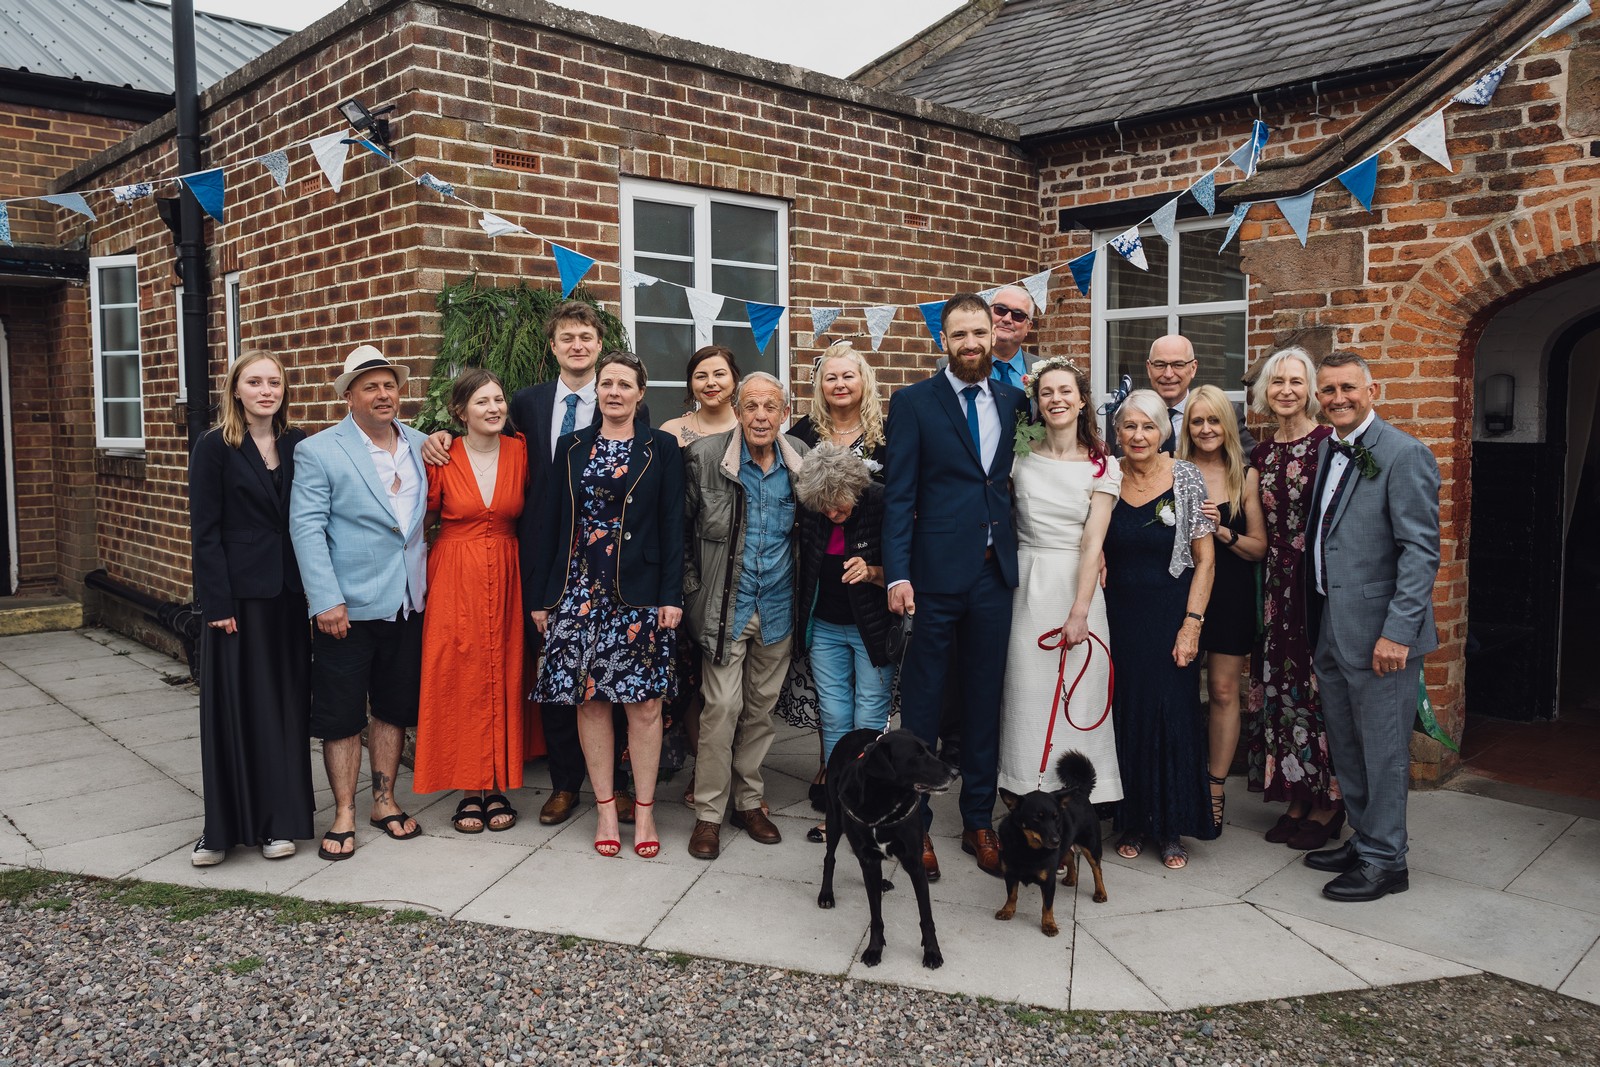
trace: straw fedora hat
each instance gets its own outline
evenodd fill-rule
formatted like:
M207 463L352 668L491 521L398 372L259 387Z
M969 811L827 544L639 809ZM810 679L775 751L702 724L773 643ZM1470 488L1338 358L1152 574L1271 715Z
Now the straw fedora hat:
M403 388L407 381L409 372L405 365L391 361L377 348L369 344L363 344L355 349L346 357L343 373L336 378L334 385L336 393L342 396L356 379L366 372L377 369L391 369L397 377L397 387Z

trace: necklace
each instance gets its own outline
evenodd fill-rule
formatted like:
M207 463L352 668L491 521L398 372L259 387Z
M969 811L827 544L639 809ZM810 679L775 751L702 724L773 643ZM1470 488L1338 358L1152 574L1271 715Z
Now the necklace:
M854 440L861 432L862 426L859 420L853 426L847 427L834 427L830 432L831 436L839 439Z
M479 461L469 454L469 462L477 474L481 477L487 476L497 465L500 446L498 439L489 449L480 449L473 446L470 441L464 439L463 442L469 452L491 457L481 467Z

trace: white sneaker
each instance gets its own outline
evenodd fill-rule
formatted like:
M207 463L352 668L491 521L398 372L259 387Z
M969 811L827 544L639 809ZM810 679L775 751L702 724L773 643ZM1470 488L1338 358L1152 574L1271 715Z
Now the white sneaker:
M268 839L261 844L262 855L267 859L277 859L286 858L294 855L296 851L295 841L284 839Z
M191 864L196 867L203 867L215 865L222 863L226 857L226 851L207 848L203 835L195 845L191 855Z

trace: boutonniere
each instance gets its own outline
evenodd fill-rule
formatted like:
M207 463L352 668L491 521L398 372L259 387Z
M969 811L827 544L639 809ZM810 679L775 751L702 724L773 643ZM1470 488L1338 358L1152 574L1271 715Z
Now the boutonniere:
M1144 525L1148 526L1158 522L1168 527L1174 527L1177 521L1174 500L1169 496L1158 501L1156 505L1155 516Z
M1029 455L1032 451L1033 445L1045 438L1046 434L1045 428L1041 425L1030 422L1025 411L1018 415L1014 435L1013 448L1015 455L1022 456Z
M1381 469L1367 446L1359 443L1346 444L1335 439L1331 443L1333 448L1344 455L1355 464L1362 477L1369 479L1375 478Z

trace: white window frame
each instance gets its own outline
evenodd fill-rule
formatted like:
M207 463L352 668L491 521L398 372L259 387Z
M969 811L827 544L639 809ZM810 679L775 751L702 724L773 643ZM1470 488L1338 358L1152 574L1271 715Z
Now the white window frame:
M187 371L186 364L183 317L183 302L185 287L180 283L173 287L175 303L175 330L177 361L177 382L176 403L187 404Z
M1115 384L1110 380L1107 324L1112 321L1155 318L1159 307L1109 309L1107 305L1110 258L1120 256L1107 242L1125 228L1095 232L1094 239L1100 250L1094 265L1090 293L1092 314L1091 345L1091 388L1102 400L1114 390ZM1242 313L1248 327L1250 278L1245 274L1244 287L1245 297L1238 300L1180 304L1179 249L1174 245L1169 254L1168 285L1166 310L1168 334L1179 333L1180 318L1187 315ZM1185 234L1213 229L1226 230L1227 218L1201 218L1177 222L1178 246L1182 243ZM1149 224L1141 226L1139 232L1143 242L1164 241ZM1246 392L1242 386L1224 391L1231 402L1243 402ZM1146 387L1149 383L1135 375L1134 388Z
M133 305L138 315L138 295L139 289L137 257L132 254L102 257L92 257L89 262L90 302L96 444L100 448L144 453L145 441L142 430L145 401L143 381L142 323L136 326L135 336L140 338L139 365L139 423L141 431L139 437L111 437L106 434L104 416L104 380L101 326L100 278L102 270L133 266L135 273L135 299Z
M770 269L773 264L711 259L711 204L723 203L775 212L777 239L777 303L789 309L789 203L784 200L624 177L620 183L620 233L622 265L636 271L632 207L636 200L693 207L694 213L693 286L713 292L711 281L713 265ZM776 344L777 377L789 387L790 357L787 315L779 321L769 345ZM728 297L711 328L718 325L750 328L742 300ZM636 312L635 287L623 286L621 304L623 323L630 337L635 336ZM696 349L713 343L713 332L703 331L696 324ZM687 381L656 378L652 373L649 386L688 386ZM652 258L688 261L688 257L673 257L658 253L648 253ZM647 317L644 321L679 321ZM639 353L649 366L649 353Z
M242 315L239 303L241 296L241 272L235 271L224 275L224 288L226 331L225 340L228 368L236 362L242 348L242 336L240 330Z

